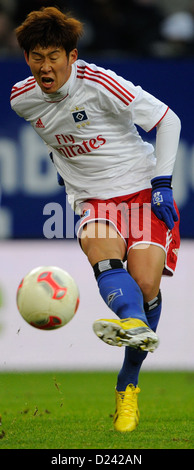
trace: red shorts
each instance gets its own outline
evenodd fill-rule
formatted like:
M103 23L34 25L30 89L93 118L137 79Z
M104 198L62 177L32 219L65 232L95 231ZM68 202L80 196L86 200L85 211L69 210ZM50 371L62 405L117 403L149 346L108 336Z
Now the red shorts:
M147 189L133 194L104 200L96 199L90 199L82 203L82 214L77 232L77 236L80 240L83 227L89 222L100 221L112 224L120 235L124 240L126 245L126 258L130 248L142 243L153 244L161 247L166 253L165 267L163 273L167 275L173 275L176 265L178 252L180 245L179 223L180 219L175 224L173 229L169 230L165 223L157 218L151 209L151 189ZM179 212L176 203L174 202L175 208L179 217Z

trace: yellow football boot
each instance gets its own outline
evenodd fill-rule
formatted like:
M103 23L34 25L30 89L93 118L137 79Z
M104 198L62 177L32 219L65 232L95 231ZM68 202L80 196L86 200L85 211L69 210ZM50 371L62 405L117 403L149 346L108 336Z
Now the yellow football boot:
M134 318L127 318L122 320L112 319L106 319L96 320L93 324L93 329L96 335L107 344L115 346L129 346L133 348L140 349L146 351L153 352L158 345L159 341L158 337L154 331L150 329L148 325L142 321L138 319Z
M116 389L116 410L114 416L114 427L116 431L125 432L130 432L134 430L137 426L139 422L139 415L140 415L138 407L138 396L137 396L140 391L139 387L135 387L135 386L129 383L125 391L118 392Z

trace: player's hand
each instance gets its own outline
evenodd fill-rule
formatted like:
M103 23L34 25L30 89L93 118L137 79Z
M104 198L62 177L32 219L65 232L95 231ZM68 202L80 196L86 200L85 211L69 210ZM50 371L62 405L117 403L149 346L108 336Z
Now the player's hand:
M64 186L65 184L63 179L59 173L57 171L57 179L58 183L60 186ZM52 163L54 163L53 160L53 155L52 153L53 152L49 153L49 155L51 159Z
M178 216L174 206L172 186L171 187L172 176L163 176L159 177L156 177L151 180L152 188L151 209L160 220L164 221L169 229L172 230L175 221L178 221Z

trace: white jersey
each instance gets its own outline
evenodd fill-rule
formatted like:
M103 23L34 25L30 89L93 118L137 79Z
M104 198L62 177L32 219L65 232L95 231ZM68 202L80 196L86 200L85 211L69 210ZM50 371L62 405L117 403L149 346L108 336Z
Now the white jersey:
M18 115L30 122L34 129L48 146L48 150L53 153L53 160L58 171L64 180L67 193L72 206L79 214L79 203L86 199L93 198L105 199L130 194L151 187L150 181L153 176L156 162L153 145L143 141L138 132L136 124L148 132L155 127L165 114L169 107L148 93L141 88L126 80L110 70L106 70L93 64L89 64L82 60L78 60L73 64L70 78L55 94L44 94L34 78L30 77L14 86L11 95L11 105Z

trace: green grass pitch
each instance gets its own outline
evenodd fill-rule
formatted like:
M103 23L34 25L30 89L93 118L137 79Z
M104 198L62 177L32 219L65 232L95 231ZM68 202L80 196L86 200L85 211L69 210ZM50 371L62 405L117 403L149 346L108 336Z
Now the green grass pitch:
M114 412L115 402L114 390L116 381L116 373L112 372L44 372L0 373L0 449L194 449L194 372L152 372L142 371L139 384L141 391L139 395L140 423L136 430L131 433L119 433L114 431L112 416Z

